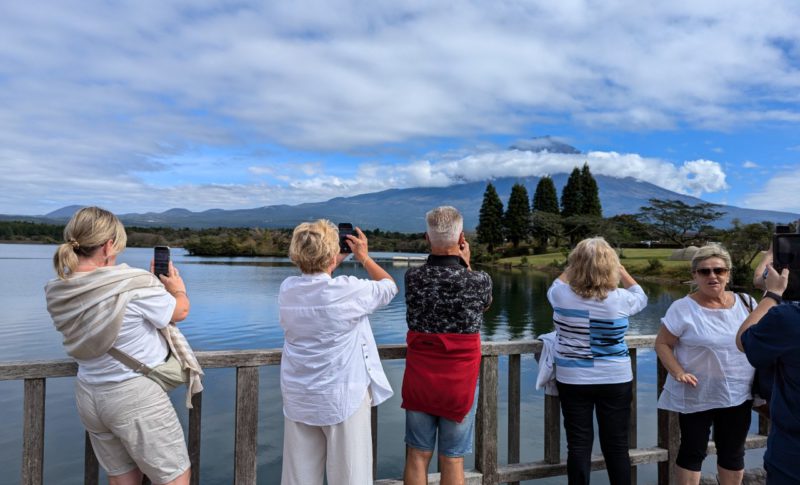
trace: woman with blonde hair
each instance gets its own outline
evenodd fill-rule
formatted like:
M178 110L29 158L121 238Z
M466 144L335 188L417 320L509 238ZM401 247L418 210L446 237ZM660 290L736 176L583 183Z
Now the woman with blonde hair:
M67 353L78 362L78 371L75 387L77 408L99 462L106 472L111 485L139 485L145 474L154 484L189 484L190 463L182 429L168 395L155 381L137 372L109 353L113 348L153 368L165 362L170 353L168 344L159 330L186 318L190 309L185 285L176 268L170 264L169 273L158 278L151 272L116 263L116 258L125 248L127 239L124 227L114 214L98 207L86 207L76 212L64 229L64 243L59 246L53 260L57 277L46 285L47 307L56 327L63 335L63 344Z
M717 468L720 485L741 484L744 467L744 445L751 420L752 403L751 388L755 371L746 358L736 347L735 339L740 326L756 303L749 295L738 295L725 289L730 279L731 259L727 251L718 245L707 245L697 250L691 261L691 269L695 291L671 304L664 317L656 339L655 348L661 362L669 373L658 402L658 407L679 413L681 440L676 462L677 482L682 485L690 485L699 483L712 423L717 451Z
M325 219L298 225L293 233L288 256L301 269L302 275L288 277L281 285L278 296L280 321L285 337L280 370L284 417L284 439L282 485L322 485L325 473L328 483L361 485L372 482L371 419L370 406L377 406L393 394L381 364L368 316L391 301L398 291L396 284L386 271L369 257L367 237L356 227L357 236L349 235L340 243L337 227ZM344 243L368 274L369 280L345 275L333 277L332 273L348 254L339 251Z
M568 454L567 462L568 484L589 484L591 467L591 454L594 437L593 416L596 412L601 447L611 484L627 485L631 482L628 437L633 377L628 349L624 339L628 326L628 317L641 311L647 305L647 297L642 289L622 266L614 249L600 236L580 241L569 255L566 269L554 282L546 294L553 308L553 318L556 330L555 362L556 380L567 438Z

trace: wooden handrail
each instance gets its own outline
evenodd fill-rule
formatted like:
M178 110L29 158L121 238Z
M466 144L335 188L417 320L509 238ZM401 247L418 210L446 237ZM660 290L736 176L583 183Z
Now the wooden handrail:
M480 383L476 417L475 462L478 473L470 473L468 483L492 485L566 474L566 461L561 457L560 413L558 396L546 396L544 413L545 435L542 461L520 463L520 355L539 353L543 343L537 339L521 341L483 342ZM205 351L197 352L198 361L205 368L236 368L236 436L233 477L235 484L256 484L259 377L259 367L281 364L281 349L259 350ZM76 376L77 364L69 359L20 362L0 362L0 380L25 380L22 483L26 485L40 485L43 479L44 412L46 379ZM634 387L629 440L633 479L636 484L636 466L645 463L659 463L659 484L673 482L672 468L679 438L676 413L659 410L657 447L637 449L636 374L637 349L654 347L654 335L626 336L626 342L630 350L634 379ZM499 464L497 436L498 416L497 410L499 358L508 356L508 454L506 464ZM199 474L202 395L198 394L193 398L194 408L189 412L188 447L193 469L192 485L201 483ZM87 435L85 458L85 485L98 484L98 466ZM405 359L407 347L403 344L379 345L379 354L382 360ZM768 422L761 421L758 434L748 437L746 448L765 447ZM377 470L378 408L372 408L373 476ZM661 390L666 373L658 361L658 385ZM602 458L592 457L592 470L606 467ZM709 454L714 453L714 446L709 446ZM390 479L380 483L393 483Z

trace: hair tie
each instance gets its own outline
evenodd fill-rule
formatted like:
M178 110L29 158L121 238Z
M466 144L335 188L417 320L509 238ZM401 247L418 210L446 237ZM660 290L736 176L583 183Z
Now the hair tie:
M74 250L78 249L80 246L80 244L75 239L71 238L68 241L68 242Z

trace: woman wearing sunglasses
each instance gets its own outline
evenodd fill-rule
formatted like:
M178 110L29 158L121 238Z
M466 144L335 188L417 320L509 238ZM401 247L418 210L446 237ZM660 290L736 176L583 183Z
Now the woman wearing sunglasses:
M731 258L727 251L717 245L708 245L698 249L691 262L691 270L696 291L674 302L665 313L655 344L657 355L669 374L658 402L658 408L679 412L681 441L676 463L677 484L698 484L712 424L717 452L717 469L720 485L741 484L744 467L744 444L750 424L752 403L751 390L754 370L742 353L736 351L735 338L739 327L756 303L749 295L739 294L725 290L730 278Z

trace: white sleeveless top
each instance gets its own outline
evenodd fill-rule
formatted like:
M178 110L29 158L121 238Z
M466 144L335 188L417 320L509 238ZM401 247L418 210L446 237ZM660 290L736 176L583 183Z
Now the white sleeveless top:
M676 300L662 319L662 323L671 334L679 338L674 348L674 355L685 371L694 375L698 382L696 387L677 381L669 374L658 402L658 408L685 413L692 413L712 409L736 406L751 398L751 389L754 372L745 355L736 348L735 337L741 324L749 314L749 310L737 294L733 307L725 309L710 309L702 306L689 296ZM744 296L752 300L748 294Z

